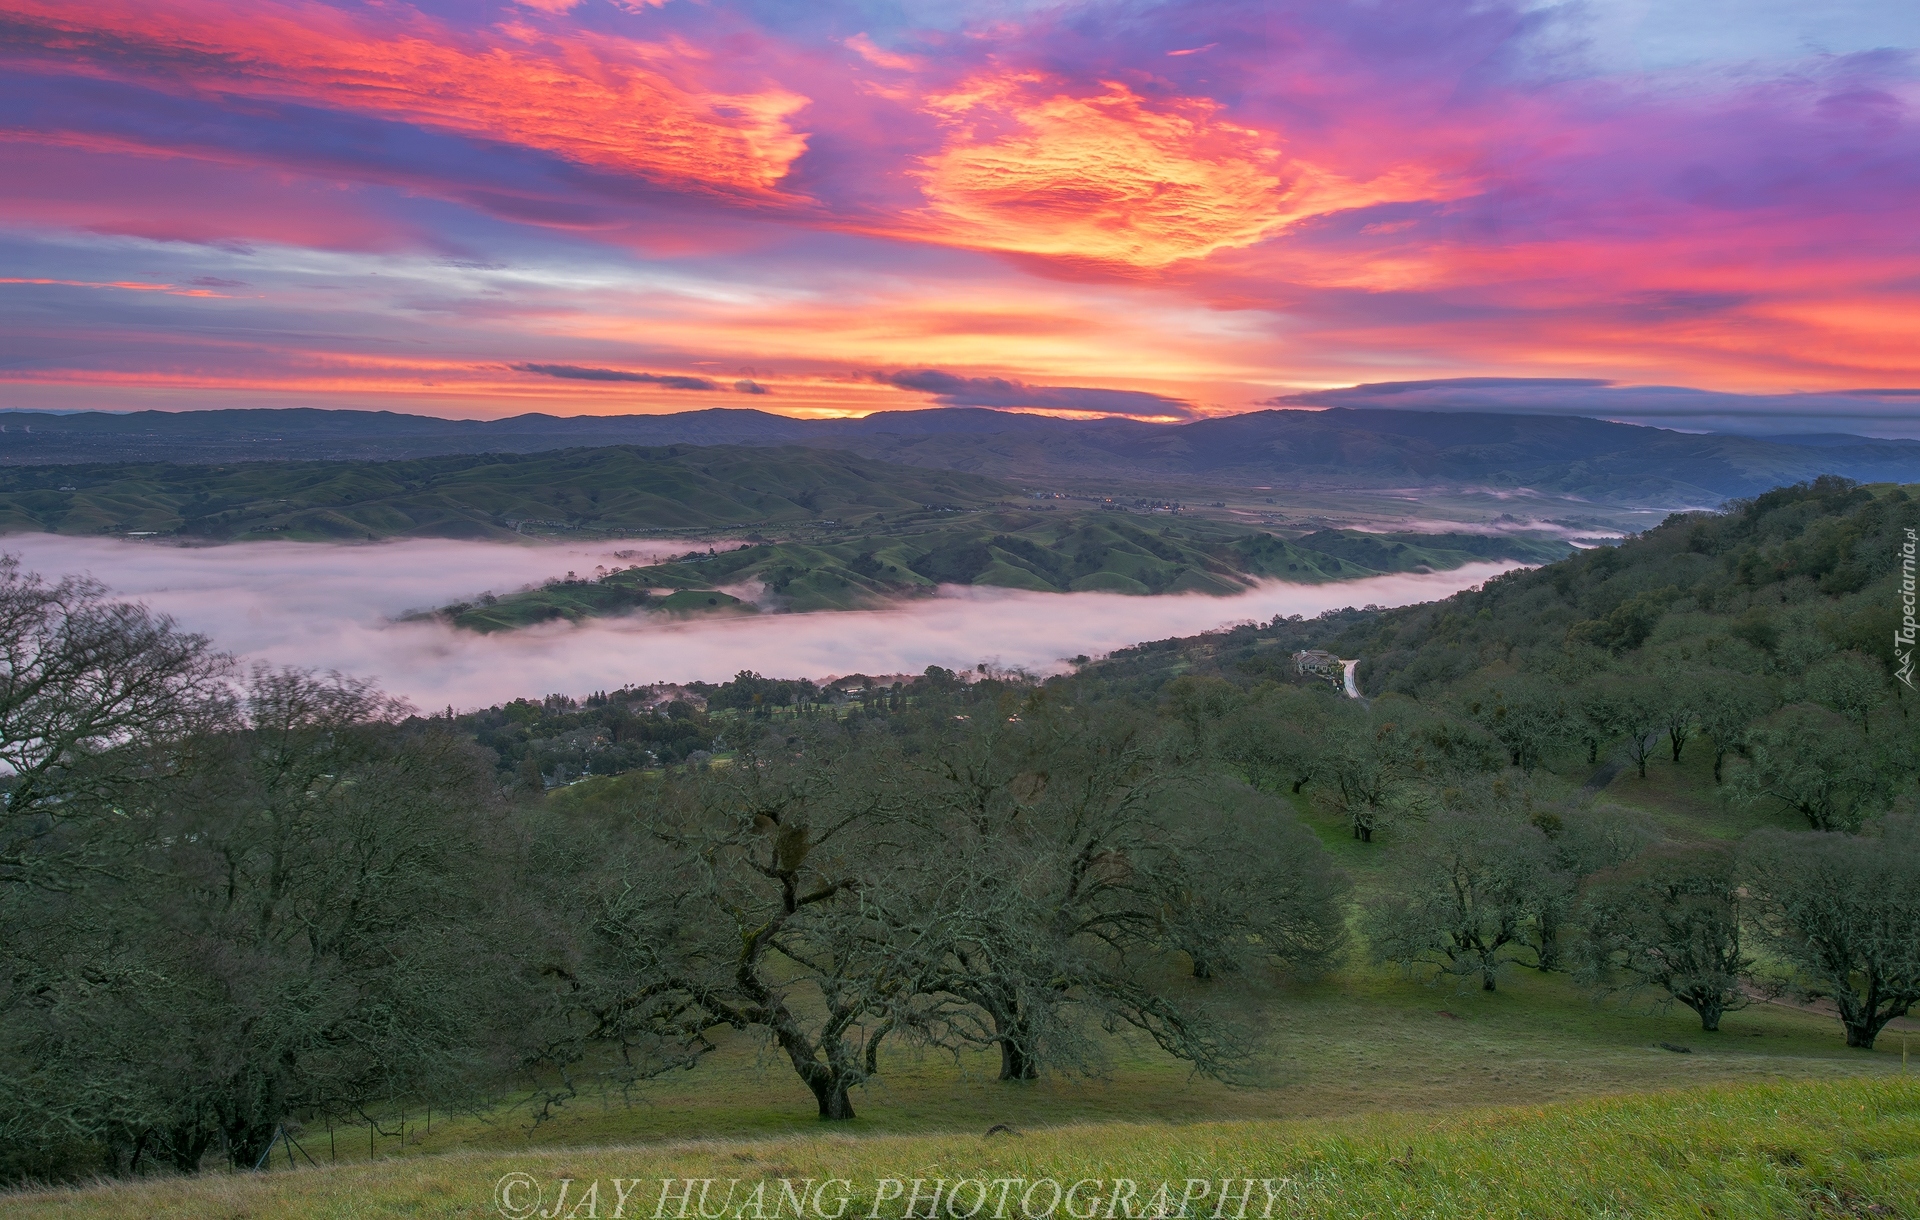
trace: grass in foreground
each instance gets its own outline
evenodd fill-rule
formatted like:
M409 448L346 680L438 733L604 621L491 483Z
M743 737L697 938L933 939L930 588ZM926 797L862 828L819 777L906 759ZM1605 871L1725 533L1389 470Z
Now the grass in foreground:
M551 1216L652 1216L660 1210L661 1179L714 1178L708 1214L757 1216L744 1202L763 1180L777 1199L779 1179L845 1179L849 1217L900 1217L904 1208L881 1179L937 1181L1018 1179L1003 1195L1002 1217L1066 1213L1046 1184L1095 1179L1076 1196L1081 1216L1096 1195L1108 1209L1122 1177L1136 1184L1137 1217L1164 1180L1174 1203L1191 1193L1187 1215L1212 1217L1220 1178L1254 1179L1247 1217L1886 1217L1920 1215L1920 1082L1897 1078L1704 1088L1537 1107L1318 1121L1247 1121L1186 1125L1111 1123L1002 1134L850 1137L820 1133L757 1141L700 1141L617 1148L470 1153L338 1168L155 1181L7 1198L6 1212L20 1218L243 1217L459 1217L497 1215L495 1185L507 1174L525 1174L535 1183L508 1201L529 1204L538 1190ZM955 1212L965 1217L978 1188L967 1185ZM616 1177L630 1193L624 1211L615 1211ZM555 1209L561 1180L570 1178L566 1208ZM718 1209L721 1192L732 1188L733 1207ZM577 1206L596 1182L595 1207ZM991 1195L979 1218L996 1214Z

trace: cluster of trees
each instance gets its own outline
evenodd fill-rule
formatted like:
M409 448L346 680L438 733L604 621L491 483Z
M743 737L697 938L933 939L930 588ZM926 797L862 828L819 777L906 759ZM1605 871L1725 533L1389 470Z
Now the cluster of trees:
M1913 696L1883 662L1897 622L1896 571L1912 502L1907 491L1822 478L1710 514L1678 514L1650 533L1427 606L1247 629L1201 641L1167 642L1191 675L1166 684L1166 698L1250 782L1307 796L1346 819L1356 839L1397 828L1393 886L1362 923L1374 957L1479 979L1489 988L1504 962L1577 971L1597 987L1652 988L1697 1010L1706 1028L1768 986L1834 1000L1853 1046L1870 1046L1885 1022L1920 1000L1920 867L1911 848L1920 745L1911 717ZM1601 791L1621 765L1646 778L1652 762L1681 763L1688 749L1710 753L1715 798L1758 819L1795 818L1807 831L1766 830L1732 847L1676 843L1576 803L1536 804L1536 771L1551 768ZM1360 671L1370 706L1339 700L1313 685L1274 684L1274 653L1298 640L1367 658ZM1755 979L1754 955L1791 978Z
M850 1118L853 1090L883 1069L886 1043L997 1053L1006 1079L1099 1066L1111 1031L1132 1030L1211 1075L1230 1079L1253 1069L1259 1039L1208 981L1267 970L1322 970L1343 952L1346 881L1314 838L1270 799L1228 776L1150 708L938 673L897 713L740 722L729 765L638 771L579 800L530 799L450 717L417 717L360 681L280 669L239 673L205 641L77 579L50 585L9 566L0 570L0 746L10 768L0 858L0 1169L11 1175L257 1164L287 1123L373 1122L396 1098L453 1109L510 1080L563 1095L597 1075L623 1082L698 1063L724 1028L766 1038L816 1097L822 1118Z
M1529 821L1448 812L1423 827L1394 865L1388 897L1367 910L1364 926L1373 959L1479 980L1490 991L1502 966L1515 961L1543 970L1569 970L1601 993L1653 996L1694 1010L1704 1031L1716 1031L1724 1014L1745 1007L1759 995L1790 990L1803 997L1832 999L1851 1047L1871 1049L1884 1026L1920 1002L1920 820L1891 817L1866 835L1762 830L1736 846L1665 840L1629 818L1537 816ZM1765 950L1775 975L1757 970L1754 948Z
M674 765L701 751L710 752L721 730L693 702L672 700L650 706L649 691L592 694L584 702L558 694L541 699L519 699L499 706L447 717L451 731L467 736L491 754L502 781L534 794L552 785L590 775L615 775L639 768Z
M593 693L579 700L561 693L540 699L519 698L499 706L446 716L455 731L468 736L493 755L502 783L533 792L589 776L613 776L640 769L670 767L724 750L730 726L744 719L770 720L777 714L885 716L927 696L947 697L976 684L976 694L1002 689L1004 675L984 676L975 684L951 670L931 665L922 676L888 682L854 674L825 688L806 679L773 679L745 669L725 683L689 682L675 688L631 687Z
M484 1062L496 948L483 933L513 892L504 882L516 840L490 769L468 740L414 718L362 682L265 668L240 675L204 641L74 578L48 585L0 559L0 747L8 767L0 843L0 1168L13 1175L140 1168L157 1162L192 1170L217 1146L235 1164L252 1166L293 1114L343 1114L377 1096L462 1092L501 1064Z
M925 707L883 722L822 721L745 745L727 767L687 771L629 785L613 819L599 805L561 835L577 867L550 869L570 893L592 893L592 937L581 945L567 982L590 1021L577 1026L574 1056L588 1057L594 1039L616 1038L637 1070L660 1071L698 1061L716 1028L763 1030L814 1094L822 1118L850 1117L849 1090L876 1072L882 1042L997 1051L1003 1079L1031 1079L1044 1067L1093 1068L1102 1057L1098 1029L1133 1028L1210 1075L1230 1077L1248 1068L1254 1040L1204 990L1176 982L1266 969L1318 970L1337 957L1344 940L1341 877L1313 836L1256 793L1181 752L1179 737L1147 712L1123 706L1085 706L1059 690Z
M1867 821L1860 803L1799 833L1770 827L1735 845L1667 839L1648 816L1578 797L1543 800L1529 773L1549 747L1524 748L1516 720L1551 721L1542 708L1578 702L1579 693L1524 686L1533 702L1479 690L1449 707L1388 695L1364 707L1319 685L1239 687L1223 678L1187 675L1165 686L1165 707L1201 747L1259 789L1303 796L1342 818L1358 840L1394 831L1386 885L1363 911L1360 927L1373 960L1476 982L1489 991L1510 964L1573 973L1600 992L1656 993L1697 1011L1704 1030L1766 990L1834 1000L1851 1046L1870 1048L1884 1024L1920 1003L1920 833L1911 778L1899 790L1883 780L1886 805ZM1684 719L1643 714L1621 733L1586 720L1599 745L1639 761L1688 731ZM1845 775L1859 759L1821 754L1817 738L1805 756L1809 773ZM1632 692L1652 706L1670 708L1699 693L1656 694L1649 679ZM1775 969L1759 972L1749 945L1757 940ZM1754 755L1765 749L1762 726L1747 739Z

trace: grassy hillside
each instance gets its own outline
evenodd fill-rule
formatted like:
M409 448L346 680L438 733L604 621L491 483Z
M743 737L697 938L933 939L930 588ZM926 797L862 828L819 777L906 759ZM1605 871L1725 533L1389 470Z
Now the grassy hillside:
M1260 578L1315 583L1395 572L1445 570L1485 559L1545 562L1567 553L1566 543L1548 540L1470 535L1369 534L1332 530L1285 534L1193 518L1149 517L1110 511L1054 512L987 510L972 512L893 513L845 528L814 531L804 540L754 545L718 552L691 552L677 561L623 570L597 580L559 581L483 604L460 603L441 612L460 626L487 632L564 617L574 619L646 609L683 612L739 606L735 598L712 592L722 587L763 590L773 607L797 611L849 609L931 590L940 584L970 584L1050 592L1097 591L1139 595L1194 592L1222 595L1244 591ZM676 591L706 591L716 602L674 597Z
M518 535L587 534L611 536L861 520L886 513L935 507L979 507L1018 493L1004 484L970 475L880 463L836 451L790 448L612 447L537 453L425 458L411 461L249 463L224 466L141 464L12 467L0 472L0 531L30 530L72 534L151 534L219 540L363 540L393 537L510 538Z
M1908 1081L1751 1085L1432 1117L1206 1123L1176 1128L1139 1122L1009 1133L838 1139L799 1136L734 1143L721 1141L557 1151L473 1154L263 1174L157 1181L7 1199L8 1213L24 1218L241 1216L310 1217L460 1217L496 1214L495 1185L508 1174L526 1174L549 1209L559 1203L560 1180L570 1179L569 1204L597 1182L597 1208L559 1215L653 1215L662 1178L714 1178L716 1191L738 1182L741 1200L760 1182L847 1179L852 1215L900 1216L902 1202L877 1202L881 1179L1020 1179L1019 1186L1052 1178L1064 1188L1086 1178L1078 1206L1095 1190L1107 1201L1130 1180L1142 1205L1164 1180L1175 1203L1192 1190L1191 1216L1209 1216L1220 1178L1254 1179L1250 1215L1333 1217L1404 1215L1469 1218L1627 1215L1649 1217L1893 1217L1920 1210L1920 1086ZM1029 1214L1064 1214L1048 1207L1051 1187L1040 1187ZM616 1177L632 1193L624 1213L613 1208Z

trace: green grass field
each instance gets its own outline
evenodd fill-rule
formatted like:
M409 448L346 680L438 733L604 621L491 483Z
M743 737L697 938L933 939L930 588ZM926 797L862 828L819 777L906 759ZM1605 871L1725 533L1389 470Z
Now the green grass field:
M661 1179L713 1179L711 1202L722 1216L766 1217L782 1182L846 1182L809 1195L817 1216L847 1196L846 1216L901 1216L909 1182L957 1186L956 1213L965 1217L982 1187L1001 1192L979 1215L1046 1215L1061 1188L1074 1188L1075 1213L1084 1216L1095 1197L1118 1213L1118 1197L1149 1215L1161 1182L1190 1216L1258 1217L1900 1217L1920 1210L1920 1085L1905 1078L1703 1087L1559 1104L1303 1120L1209 1121L1176 1126L1135 1120L982 1133L869 1136L810 1133L740 1141L706 1139L590 1148L485 1150L347 1166L142 1182L0 1199L9 1215L23 1218L244 1217L476 1217L502 1214L495 1190L508 1175L524 1175L524 1185L505 1199L521 1216L679 1216L677 1201L662 1200ZM758 1184L771 1186L760 1211L751 1205ZM1234 1193L1221 1205L1221 1179L1231 1179ZM717 1207L725 1189L734 1207Z
M1247 1088L1202 1081L1159 1053L1119 1043L1106 1076L999 1083L991 1061L893 1054L879 1080L855 1096L859 1119L827 1128L811 1117L811 1100L787 1067L750 1038L731 1039L703 1066L621 1095L586 1092L542 1122L510 1100L471 1114L381 1113L383 1129L369 1164L367 1127L308 1128L298 1136L319 1167L194 1179L126 1184L0 1199L8 1216L491 1216L491 1185L508 1171L557 1178L981 1176L1284 1177L1295 1184L1280 1215L1718 1216L1911 1215L1920 1187L1920 1083L1902 1074L1901 1035L1890 1030L1874 1053L1847 1050L1831 1017L1765 1004L1728 1016L1722 1033L1705 1035L1686 1011L1596 1004L1561 978L1517 969L1494 994L1429 986L1391 971L1354 970L1310 985L1275 985L1250 999L1264 1013L1274 1055L1269 1079ZM1896 1206L1896 1211L1845 1210L1856 1203ZM1018 1134L984 1136L1003 1123Z

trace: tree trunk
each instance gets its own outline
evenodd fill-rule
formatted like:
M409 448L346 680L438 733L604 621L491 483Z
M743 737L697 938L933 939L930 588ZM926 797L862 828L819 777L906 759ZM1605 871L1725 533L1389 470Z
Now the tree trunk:
M848 1082L838 1073L823 1070L807 1082L817 1101L819 1116L822 1120L840 1121L853 1119L855 1115L848 1093Z
M164 1134L165 1157L178 1172L189 1174L198 1172L201 1162L212 1143L216 1133L213 1129L196 1125L181 1125Z
M1002 1063L999 1079L1003 1081L1021 1081L1038 1079L1038 1062L1034 1053L1032 1024L1026 1019L999 1011L992 1013L998 1037Z
M1716 748L1713 764L1713 779L1716 786L1722 784L1722 772L1726 751Z
M1896 1004L1883 1007L1884 995L1877 980L1870 977L1864 994L1847 995L1844 991L1835 997L1840 1017L1846 1030L1848 1048L1872 1050L1879 1032L1895 1016L1904 1015L1910 1005Z
M1558 940L1558 917L1550 913L1541 915L1538 922L1539 932L1539 941L1536 947L1538 968L1544 972L1554 972L1560 969L1560 958Z
M278 1130L278 1123L262 1123L241 1119L228 1127L227 1136L230 1157L235 1167L245 1170L252 1170L273 1141Z
M1037 1079L1038 1073L1037 1064L1026 1048L1011 1040L1002 1040L1000 1046L1002 1063L999 1079L1003 1081L1021 1081Z
M853 1119L854 1113L848 1094L850 1086L862 1079L857 1048L846 1047L840 1040L840 1031L830 1029L819 1039L824 1045L817 1048L789 1013L782 1006L768 1023L777 1041L799 1076L816 1098L821 1120Z

